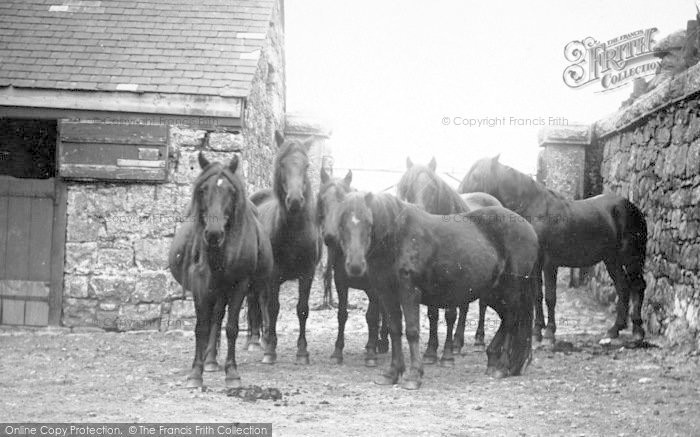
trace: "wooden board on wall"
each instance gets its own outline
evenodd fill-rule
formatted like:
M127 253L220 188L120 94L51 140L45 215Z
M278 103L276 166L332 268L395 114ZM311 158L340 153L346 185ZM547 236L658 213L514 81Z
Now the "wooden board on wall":
M64 120L59 123L59 138L58 169L59 175L66 179L93 180L137 181L165 182L167 178L168 152L168 126L162 125L115 124L91 122L73 122Z

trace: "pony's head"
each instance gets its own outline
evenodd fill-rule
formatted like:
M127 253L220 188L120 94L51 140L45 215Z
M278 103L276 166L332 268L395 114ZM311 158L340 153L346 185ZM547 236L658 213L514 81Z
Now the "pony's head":
M196 220L198 232L202 232L201 236L206 245L212 247L220 247L224 244L227 231L231 229L235 223L239 222L247 204L247 199L245 185L236 171L239 163L239 157L235 155L227 166L217 162L209 162L201 151L197 157L202 171L195 181L194 186L192 203L193 219Z
M339 204L343 201L346 195L351 191L352 173L349 169L344 178L333 178L322 167L321 172L321 182L319 194L317 202L317 215L318 223L322 230L324 240L327 244L331 243L333 239L337 238L337 222L335 218Z
M469 171L460 184L458 190L460 193L481 192L487 193L497 197L498 191L498 177L500 169L503 165L499 163L500 154L492 158L483 158L474 163Z
M367 263L366 259L372 242L372 231L374 219L370 205L374 196L370 193L353 192L348 194L345 200L339 205L337 213L338 225L337 225L339 244L345 256L345 269L347 274L352 277L361 277L367 273Z
M397 194L399 199L413 204L427 211L435 211L439 200L440 186L438 176L435 172L436 168L436 159L433 157L427 166L414 164L409 156L406 161L406 165L407 169L397 185Z
M299 212L307 205L311 198L311 186L307 172L309 165L308 152L312 143L312 137L302 142L285 139L281 131L276 131L275 140L279 149L275 160L273 185L275 194L280 202L284 205L286 211L292 214Z
M348 275L352 277L359 277L364 275L368 270L367 258L371 250L383 248L390 248L396 220L405 205L394 196L382 193L375 195L371 193L350 192L339 206L336 214L339 244L345 256L345 268Z

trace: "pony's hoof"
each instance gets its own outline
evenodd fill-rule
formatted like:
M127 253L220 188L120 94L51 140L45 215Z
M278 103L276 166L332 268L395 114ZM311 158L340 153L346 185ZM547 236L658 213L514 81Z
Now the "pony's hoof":
M461 355L462 353L462 348L461 346L457 347L455 345L452 350L453 355Z
M377 360L373 358L366 358L365 361L365 366L368 367L377 367Z
M615 326L611 328L607 331L607 333L606 338L613 339L615 339L619 337L619 329Z
M380 374L379 376L375 378L374 382L378 385L393 385L396 383L397 379L391 375L384 374Z
M440 361L440 365L444 367L454 367L455 365L455 359L453 358L442 358Z
M387 353L389 350L389 344L388 340L378 340L376 345L377 353Z
M187 388L199 388L203 387L203 379L201 378L193 378L191 377L187 379L185 386Z
M226 388L237 388L241 386L241 378L239 377L237 378L226 378L225 381Z
M504 378L508 376L506 372L504 370L496 368L491 372L490 376L495 379L500 379Z
M270 365L275 364L276 360L276 354L265 354L263 357L262 362L263 364L267 364Z
M331 363L334 364L339 365L343 364L343 357L341 354L340 356L336 355L332 355L330 358ZM308 357L307 355L307 359L308 361Z
M408 390L415 390L419 389L421 385L421 381L417 380L405 380L402 384L402 388Z
M541 345L548 347L553 347L555 344L555 338L551 337L553 338L544 337L541 343Z
M217 362L210 362L204 364L204 371L207 372L217 372L221 370L221 368Z
M309 355L307 354L305 355L297 355L296 360L296 364L301 365L309 365L310 363Z
M258 352L262 350L262 348L260 342L250 342L247 347L247 351L252 352Z
M645 336L645 332L643 328L635 326L634 328L633 326L633 337L632 337L634 342L640 342L644 340Z
M436 364L438 360L438 359L436 355L432 355L425 354L423 357L423 364L430 365Z

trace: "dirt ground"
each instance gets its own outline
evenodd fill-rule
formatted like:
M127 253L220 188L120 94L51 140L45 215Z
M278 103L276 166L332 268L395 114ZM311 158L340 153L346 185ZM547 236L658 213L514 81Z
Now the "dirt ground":
M378 370L364 367L363 348L366 338L364 292L351 290L351 302L359 307L351 311L346 330L345 362L341 366L329 364L336 333L336 311L312 311L307 325L311 365L294 365L298 327L295 314L296 288L285 287L279 330L278 363L272 367L260 363L261 352L238 352L242 385L279 390L282 399L248 400L226 395L223 372L205 374L205 391L183 389L195 342L191 332L112 333L14 329L0 329L0 422L92 421L105 422L272 422L274 435L620 435L700 435L700 356L667 346L662 338L647 339L658 347L635 349L599 346L598 340L614 316L573 290L561 290L558 297L558 346L554 349L538 349L524 376L495 380L485 375L486 359L484 351L470 346L453 368L426 366L422 389L415 391L375 385L372 381ZM498 317L489 311L487 341L494 335ZM467 328L470 342L475 328L476 304L472 307ZM427 336L427 320L423 309L421 348ZM321 293L317 288L312 293L312 306L319 304ZM388 363L389 355L382 355L380 366Z

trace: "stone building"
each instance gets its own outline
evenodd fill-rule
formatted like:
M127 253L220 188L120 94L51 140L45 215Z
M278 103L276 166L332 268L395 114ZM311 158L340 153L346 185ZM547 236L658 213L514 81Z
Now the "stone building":
M568 185L575 185L584 171L584 198L605 192L613 192L630 199L646 215L648 236L645 276L647 284L643 315L647 330L653 334L663 334L673 342L688 344L700 349L700 97L700 65L696 65L660 83L656 87L616 113L591 125L592 136L589 144L581 144L585 149L585 164L581 168L579 155L570 155L568 165L574 167ZM616 294L604 266L600 263L595 269L588 286L595 297L605 303L613 303ZM558 167L554 161L548 169Z
M284 127L285 105L284 16L283 0L207 1L174 0L164 3L157 0L135 0L131 2L19 0L0 3L0 249L0 324L87 326L116 330L173 328L193 316L192 302L167 271L167 251L177 224L183 219L191 194L191 184L199 171L196 154L203 149L210 159L226 161L239 152L243 159L242 169L250 190L270 186L275 130Z

